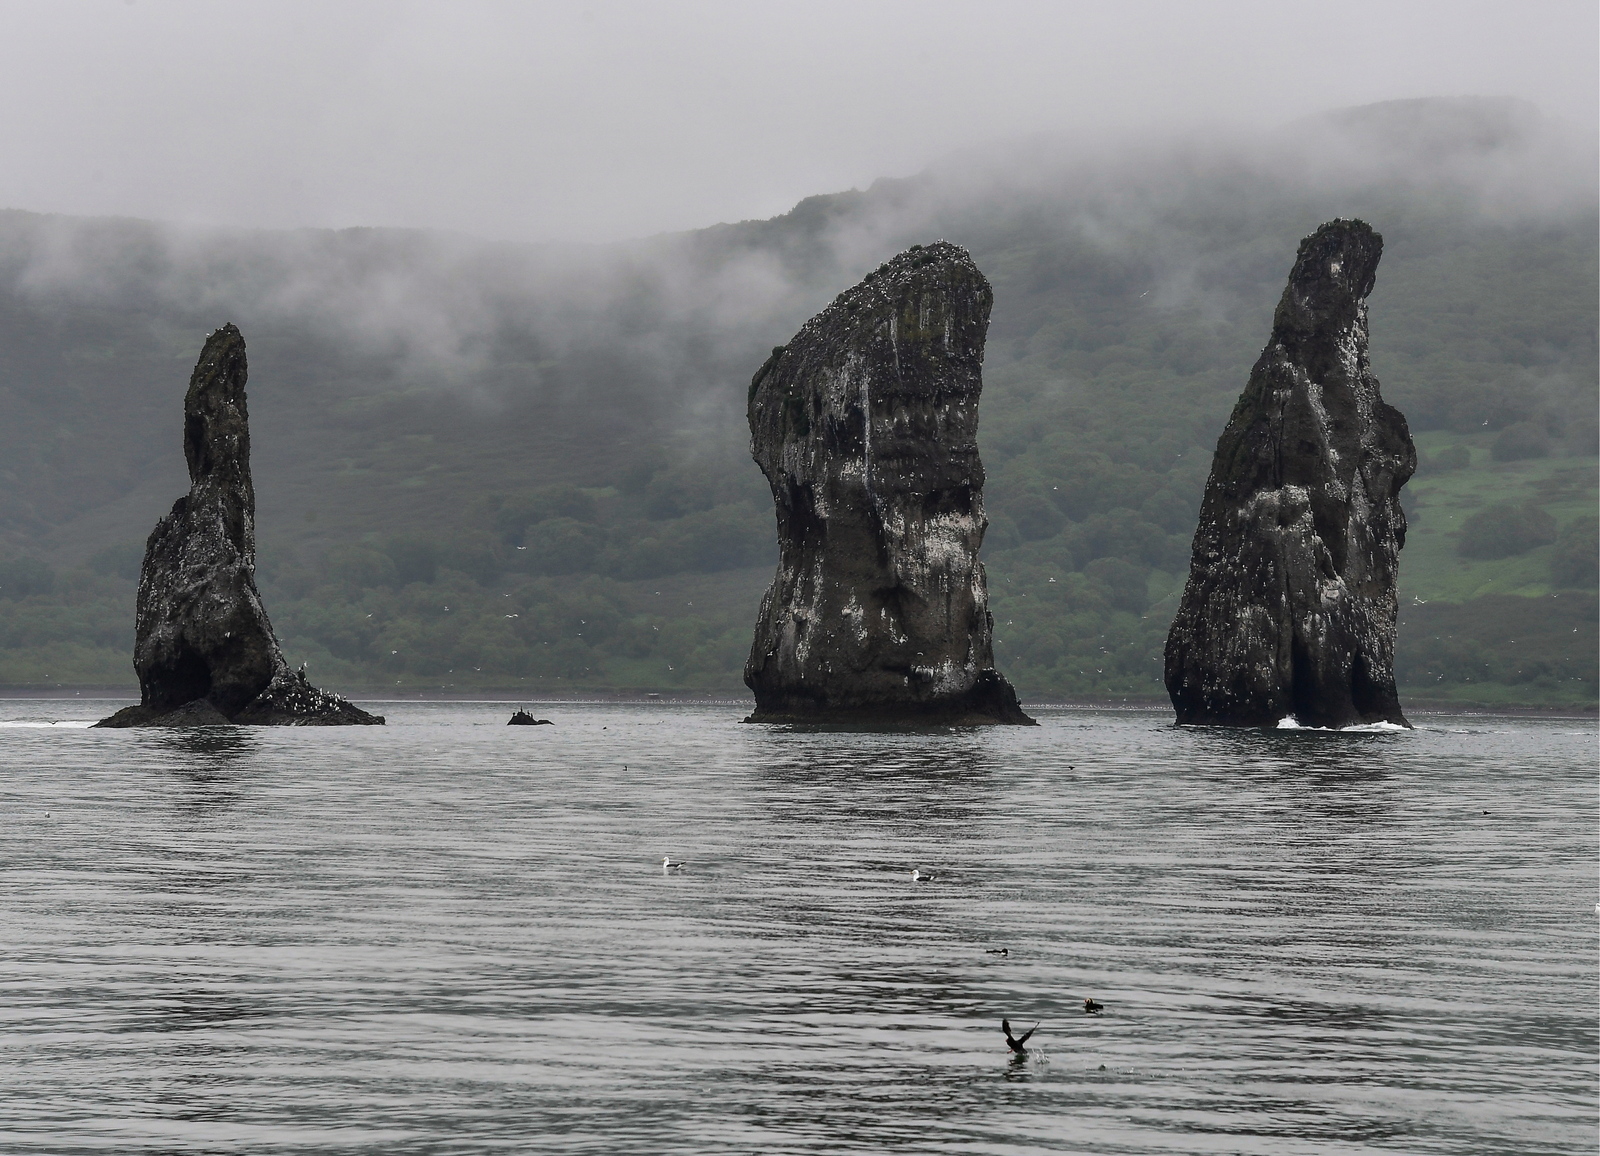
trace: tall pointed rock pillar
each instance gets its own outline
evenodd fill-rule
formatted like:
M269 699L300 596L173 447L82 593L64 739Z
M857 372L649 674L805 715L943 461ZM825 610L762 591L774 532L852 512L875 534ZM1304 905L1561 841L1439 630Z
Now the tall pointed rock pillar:
M1416 455L1403 415L1383 401L1368 359L1367 297L1374 285L1383 239L1363 221L1335 219L1304 240L1274 318L1273 332L1218 443L1194 541L1191 571L1165 648L1165 681L1181 725L1273 726L1288 716L1307 726L1334 727L1384 722L1407 725L1397 697L1394 668L1398 562L1407 527L1398 494L1415 469Z
M134 664L141 688L141 703L96 724L103 727L188 726L215 724L300 725L380 724L385 721L309 684L303 673L289 670L265 612L255 582L254 496L245 387L247 376L245 345L239 330L229 323L209 336L193 373L185 400L183 442L192 487L157 524L148 540L138 588Z
M751 382L748 411L753 455L769 481L776 505L780 553L779 569L763 601L744 680L757 699L751 722L1029 724L1009 683L994 669L985 573L977 556L987 524L982 501L983 472L976 441L983 352L993 291L964 249L942 242L902 253L835 300L764 364Z

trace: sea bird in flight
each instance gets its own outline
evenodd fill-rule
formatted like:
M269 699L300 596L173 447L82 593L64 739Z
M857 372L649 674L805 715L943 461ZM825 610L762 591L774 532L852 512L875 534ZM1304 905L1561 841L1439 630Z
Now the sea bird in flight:
M1013 1037L1008 1020L1002 1019L1002 1028L1009 1049L1017 1055L1024 1055L1026 1051L1025 1045L1040 1025L1037 1023L1019 1038Z

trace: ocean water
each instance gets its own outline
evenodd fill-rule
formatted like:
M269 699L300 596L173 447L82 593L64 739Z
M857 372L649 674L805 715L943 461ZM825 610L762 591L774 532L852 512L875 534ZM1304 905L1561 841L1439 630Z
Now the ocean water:
M92 732L69 724L110 712L112 702L0 701L0 1151L36 1153L885 1153L1595 1153L1597 1136L1597 733L1592 721L1421 716L1413 733L1176 730L1162 713L1043 710L1039 728L873 735L742 726L737 706L541 705L554 727L506 728L510 704L385 703L388 728ZM1038 1030L1021 1058L1005 1048L1000 1019Z

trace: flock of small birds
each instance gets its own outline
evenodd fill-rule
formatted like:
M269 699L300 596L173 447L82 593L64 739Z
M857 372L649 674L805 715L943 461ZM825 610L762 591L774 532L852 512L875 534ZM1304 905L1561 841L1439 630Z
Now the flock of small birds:
M1013 1035L1008 1019L1002 1019L1001 1026L1008 1048L1017 1056L1027 1055L1026 1043L1039 1027L1039 1022L1019 1037ZM662 869L664 876L679 873L686 867L686 862L673 860L670 856L663 856ZM1104 1004L1091 998L1086 998L1083 1002L1084 1014L1099 1015L1104 1011ZM918 868L911 872L911 879L916 882L932 882L936 879L935 873ZM984 953L1004 958L1010 955L1009 947L987 948Z

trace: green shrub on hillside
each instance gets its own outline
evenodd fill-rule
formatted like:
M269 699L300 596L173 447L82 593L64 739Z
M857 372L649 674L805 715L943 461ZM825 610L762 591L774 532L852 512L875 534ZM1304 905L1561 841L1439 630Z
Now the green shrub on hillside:
M597 511L595 498L572 485L554 485L539 488L527 494L501 499L493 515L493 526L507 545L518 546L525 544L525 535L529 527L554 518L564 518L585 523L594 522Z
M1103 557L1088 563L1083 572L1086 577L1098 583L1106 602L1115 609L1128 611L1135 614L1143 614L1151 604L1148 594L1148 568L1138 566L1119 558Z
M528 531L525 558L521 566L532 574L561 575L588 571L605 542L605 534L602 529L565 516L544 519Z
M1556 548L1551 561L1551 574L1553 583L1558 586L1593 591L1600 582L1600 517L1579 518L1562 529L1556 541Z
M49 593L55 588L56 574L52 567L36 558L24 556L0 562L0 598L15 599Z
M136 581L140 574L146 545L143 539L130 539L97 551L88 559L88 568L100 575Z
M397 571L394 561L387 553L367 545L341 545L330 548L325 558L325 568L330 578L341 586L354 590L362 590L380 586L391 587L397 584Z
M394 583L403 586L415 583L428 584L434 581L438 572L440 551L436 542L429 538L415 535L389 537L382 549L394 566Z
M1571 594L1540 598L1492 595L1462 603L1433 602L1401 608L1395 669L1405 698L1437 697L1482 702L1502 697L1493 687L1516 687L1512 701L1592 702L1596 690L1597 600L1593 594Z
M1499 503L1480 510L1465 521L1457 547L1458 553L1463 557L1473 559L1496 559L1516 556L1557 540L1557 524L1552 516L1532 503Z
M1548 457L1552 448L1551 438L1543 428L1531 422L1524 421L1512 424L1501 431L1492 444L1491 455L1495 461L1512 461Z

